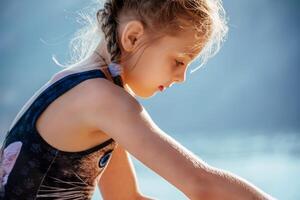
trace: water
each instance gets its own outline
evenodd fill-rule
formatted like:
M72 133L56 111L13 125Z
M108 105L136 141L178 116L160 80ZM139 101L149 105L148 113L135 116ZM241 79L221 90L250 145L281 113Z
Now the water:
M249 181L266 192L279 199L291 200L300 199L300 195L298 191L300 184L299 180L300 176L300 150L299 145L300 137L295 134L273 134L265 135L261 133L252 135L240 133L230 134L215 134L200 135L196 133L174 137L182 144L197 155L206 162L211 165L231 172ZM135 167L140 188L143 194L150 196L156 199L169 200L167 199L180 200L187 199L182 193L157 174L148 168L132 156ZM101 198L101 194L96 189L93 200Z

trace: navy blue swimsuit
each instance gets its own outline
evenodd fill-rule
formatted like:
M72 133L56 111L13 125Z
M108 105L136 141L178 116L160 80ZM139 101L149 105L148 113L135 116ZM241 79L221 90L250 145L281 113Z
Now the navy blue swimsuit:
M114 150L116 143L112 138L92 148L78 152L65 152L57 149L51 146L41 137L36 128L35 124L37 119L50 103L73 87L88 79L95 78L107 78L99 68L87 71L79 72L68 75L55 82L48 87L39 95L22 115L14 126L6 134L0 153L0 199L11 200L59 199L77 200L86 200L91 199L98 180L100 176L110 159L113 150Z

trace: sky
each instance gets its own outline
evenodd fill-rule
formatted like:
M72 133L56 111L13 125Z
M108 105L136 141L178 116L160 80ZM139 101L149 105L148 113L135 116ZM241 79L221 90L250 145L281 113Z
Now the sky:
M184 84L174 84L171 88L148 99L138 99L145 107L156 124L162 129L202 158L215 166L232 171L248 179L280 199L299 199L299 182L297 178L299 173L300 95L300 70L299 63L300 37L300 2L296 0L253 0L249 1L233 0L225 0L224 5L229 22L229 30L227 38L217 55L209 60L205 66L192 74L188 73L200 64L196 60L190 67ZM69 58L68 42L81 25L76 21L77 13L82 9L86 10L89 1L77 0L28 1L2 0L0 6L0 141L21 108L32 95L49 80L54 73L62 69L51 60L53 55L64 64ZM137 170L142 190L147 194L167 199L183 199L178 191L132 157ZM94 197L99 200L99 193Z
M186 82L182 84L176 84L162 93L158 93L150 99L139 99L151 115L154 121L165 129L178 133L185 131L201 132L206 131L222 132L227 131L241 131L245 133L253 131L262 131L266 133L279 132L299 132L300 126L300 111L299 78L300 72L299 63L299 13L300 3L295 0L282 1L276 0L263 0L245 1L229 0L224 2L224 6L229 22L229 30L227 38L218 54L209 60L205 66L192 74L188 72ZM76 21L76 12L88 5L86 1L73 0L57 1L30 1L22 2L14 0L9 1L5 0L0 3L0 98L0 131L7 129L14 117L22 106L50 77L54 73L62 69L51 60L53 54L63 62L68 60L68 44L72 34L81 26ZM190 67L190 71L198 65L196 60Z

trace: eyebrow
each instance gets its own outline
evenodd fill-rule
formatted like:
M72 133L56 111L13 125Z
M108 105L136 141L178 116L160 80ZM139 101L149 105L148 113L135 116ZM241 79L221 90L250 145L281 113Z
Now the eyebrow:
M184 57L186 56L189 57L191 61L194 59L191 53L183 53L179 52L180 57L181 56L185 56Z
M193 60L193 56L191 54L187 54L188 57L192 60Z

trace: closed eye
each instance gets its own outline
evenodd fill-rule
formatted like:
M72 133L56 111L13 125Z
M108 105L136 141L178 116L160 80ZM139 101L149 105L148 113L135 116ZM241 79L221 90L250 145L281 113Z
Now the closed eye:
M184 63L177 60L175 60L177 66L184 66L185 64Z

